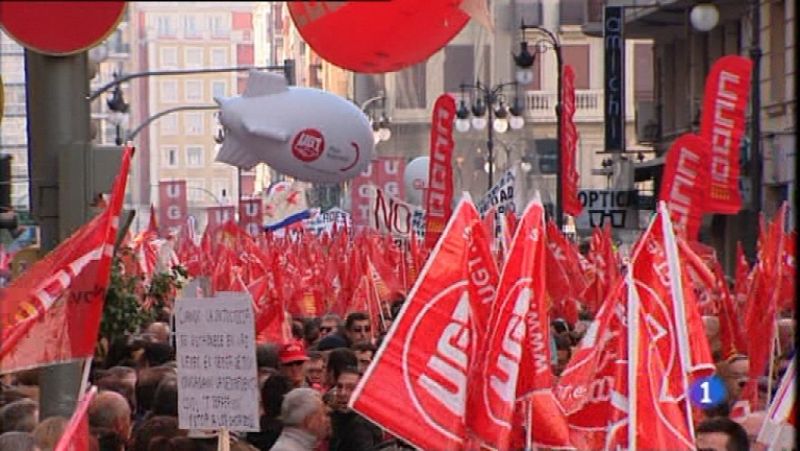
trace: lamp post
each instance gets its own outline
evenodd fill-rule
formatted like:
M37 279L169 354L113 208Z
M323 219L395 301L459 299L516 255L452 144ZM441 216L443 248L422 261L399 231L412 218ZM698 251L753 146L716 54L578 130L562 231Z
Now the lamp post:
M385 111L385 103L386 97L383 92L379 92L378 95L368 99L360 104L360 108L369 118L372 126L375 145L382 141L388 141L391 137L390 120ZM380 107L381 111L379 117L375 112L375 108L376 102L380 102Z
M500 83L494 86L485 85L478 80L475 84L460 84L462 95L456 115L455 126L456 130L463 133L469 131L470 127L480 130L487 129L487 164L488 182L487 190L491 190L494 183L493 177L494 173L494 132L505 133L509 127L516 130L524 126L521 103L517 96L512 107L508 108L505 104L505 98L504 89L509 86L517 86L517 82ZM476 99L469 110L467 107L464 92L468 89L472 90L477 94Z
M532 25L526 25L523 20L520 27L522 34L522 40L520 44L520 53L514 56L515 63L518 68L516 79L521 83L531 82L532 74L531 68L534 64L536 55L551 48L555 51L557 62L557 89L555 110L557 121L556 141L557 145L556 158L556 188L555 217L559 230L562 230L563 222L562 157L562 106L563 90L562 86L563 78L563 60L560 42L556 35L543 27ZM526 36L526 30L533 30L542 36L532 44L535 52L531 52Z
M109 110L108 120L114 124L116 128L116 137L115 142L117 146L122 145L123 142L121 130L123 127L127 127L129 114L129 104L125 102L120 84L117 84L114 89L113 95L106 103ZM115 71L114 76L115 81L119 76Z

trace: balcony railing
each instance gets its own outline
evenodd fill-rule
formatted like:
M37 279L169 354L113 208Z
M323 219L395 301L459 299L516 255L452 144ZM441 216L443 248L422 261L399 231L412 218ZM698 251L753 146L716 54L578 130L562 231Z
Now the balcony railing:
M557 96L555 91L551 92L545 91L525 91L525 115L526 119L536 122L555 122L556 118L555 113L555 106L557 103ZM575 100L576 108L574 120L588 122L597 121L599 122L603 120L603 90L576 90Z

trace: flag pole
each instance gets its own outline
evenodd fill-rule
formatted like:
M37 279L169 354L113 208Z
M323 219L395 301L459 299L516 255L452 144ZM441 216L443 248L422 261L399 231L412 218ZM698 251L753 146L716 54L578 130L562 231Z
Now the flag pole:
M780 348L776 344L776 342L779 346L778 330L777 325L777 320L772 320L773 340L771 340L769 358L766 400L766 406L769 407L771 399L773 379L775 368L775 351Z
M533 449L532 428L533 430L532 417L532 401L529 399L524 401L525 403L525 421L527 426L526 429L526 451L532 451Z
M626 282L628 286L627 307L627 339L628 355L627 359L628 397L628 449L633 450L637 449L636 439L637 419L637 386L638 347L639 319L639 301L633 281L632 272L632 265L629 265L626 272Z

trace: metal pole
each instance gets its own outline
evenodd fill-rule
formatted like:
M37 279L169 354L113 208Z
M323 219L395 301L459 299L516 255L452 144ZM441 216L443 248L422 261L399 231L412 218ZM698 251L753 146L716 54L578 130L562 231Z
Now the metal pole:
M197 110L214 110L219 109L219 105L192 105L175 107L162 111L148 118L141 124L131 131L128 135L126 141L133 141L136 136L146 127L156 120L164 116L178 111Z
M563 62L561 48L557 40L551 35L552 42L556 53L558 74L557 79L557 103L555 108L557 117L557 145L556 160L557 164L556 185L556 223L560 232L563 227L563 214L562 210L563 204L562 173L563 162L562 159L562 107L563 89L562 85L563 81Z
M61 57L49 56L25 49L27 121L29 143L30 195L32 211L40 226L42 251L46 252L55 248L59 242L84 223L90 214L88 202L89 181L87 176L90 136L89 104L84 100L89 88L87 52ZM40 377L40 419L55 416L70 417L75 407L81 380L81 361L64 364L52 365L43 368Z
M493 114L494 116L493 107L493 91L490 91L488 87L483 87L482 89L484 93L488 120L487 127L488 133L487 146L489 167L488 170L488 186L487 191L491 190L493 186L494 160L493 149L494 145L493 134Z
M752 41L750 54L753 64L753 70L751 80L752 87L751 116L751 139L750 166L752 189L752 212L757 213L762 210L762 176L761 153L761 124L760 117L761 101L760 86L761 60L760 35L761 31L760 0L752 0Z

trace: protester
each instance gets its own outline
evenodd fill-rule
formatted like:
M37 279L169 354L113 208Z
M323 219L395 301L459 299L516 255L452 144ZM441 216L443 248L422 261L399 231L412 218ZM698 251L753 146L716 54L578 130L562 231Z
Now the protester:
M37 403L30 399L23 399L15 401L0 408L0 434L13 431L24 432L32 432L37 425L39 412Z
M553 369L554 375L559 376L560 375L570 360L572 353L572 343L569 337L565 335L555 335L556 360L556 364Z
M350 398L361 377L358 369L354 367L345 367L340 373L335 387L334 406L331 416L331 424L332 428L329 451L370 450L380 443L382 438L382 432L380 428L374 425L355 412L348 408Z
M157 321L150 324L145 330L145 334L150 340L154 342L159 343L169 344L170 332L170 328L168 323L164 322Z
M331 334L337 334L341 329L343 324L342 323L341 317L335 314L327 314L321 318L321 322L319 328L319 333L320 339L324 339L326 337Z
M320 330L319 328L320 322L318 318L306 318L303 324L304 328L303 335L303 341L307 350L313 346L319 341L320 337Z
M139 373L135 393L137 410L134 418L136 424L140 423L150 411L153 403L153 399L157 388L162 379L167 375L176 375L175 369L161 366L162 367L144 368Z
M263 385L264 381L269 377L278 372L279 364L279 347L273 343L259 343L256 348L256 357L259 381L259 386Z
M283 424L279 419L282 403L285 396L293 388L290 380L285 375L277 374L267 379L261 389L261 399L264 414L260 418L260 431L247 433L247 440L254 445L261 451L266 451L270 449L278 439L283 428Z
M376 349L369 341L365 341L355 343L351 348L356 356L358 366L358 370L363 374L372 361L375 353Z
M696 427L696 443L698 451L748 451L750 448L746 431L737 423L727 418L719 417L705 419Z
M348 345L346 339L341 336L337 334L329 334L320 340L317 344L317 350L321 352L327 352L335 349L342 348L346 348Z
M163 378L157 387L153 397L152 411L152 415L178 416L178 384L177 377L170 375Z
M28 432L11 431L0 434L0 451L37 451L35 447L35 442L32 434Z
M97 441L101 451L125 451L126 440L121 437L118 432L112 429L103 427L90 427L90 433Z
M285 395L281 409L281 417L284 427L278 439L271 449L273 451L313 451L320 440L327 438L330 434L330 421L327 408L318 392L309 388L296 388Z
M308 386L309 386L318 390L322 390L324 382L325 360L323 354L318 351L309 351L308 354L309 359L305 365L305 372Z
M280 364L280 372L290 380L295 388L307 386L304 365L309 359L306 354L304 344L299 340L295 340L287 343L282 346L279 354Z
M130 444L127 451L149 451L151 442L159 437L165 437L170 438L178 436L186 435L186 431L178 429L178 418L169 416L153 416L143 422L133 433Z
M747 383L749 375L749 360L746 355L738 354L731 357L721 365L718 365L718 371L726 387L726 392L728 396L728 401L732 408L731 415L738 416L734 407L741 395L743 389Z
M41 451L53 451L58 443L65 430L69 420L66 418L58 416L53 416L44 420L37 425L32 434L37 448Z
M132 412L136 412L135 397L135 387L124 381L116 376L106 376L95 383L99 391L113 391L123 396L128 403Z
M334 387L342 370L347 367L358 367L358 361L355 354L351 349L345 348L339 348L331 351L328 355L325 372L325 387L330 388Z
M116 433L123 444L129 440L131 431L131 411L127 401L121 394L111 391L105 391L99 393L94 397L89 405L88 411L89 425L92 427L105 428Z
M345 325L345 337L347 341L347 345L351 346L356 343L364 341L372 341L371 326L369 316L364 312L353 312L346 316Z

